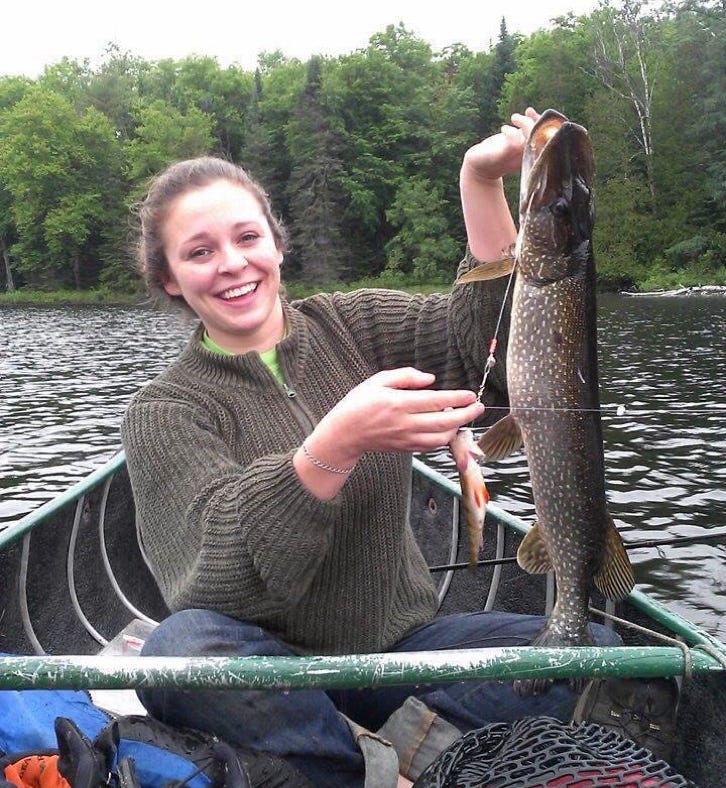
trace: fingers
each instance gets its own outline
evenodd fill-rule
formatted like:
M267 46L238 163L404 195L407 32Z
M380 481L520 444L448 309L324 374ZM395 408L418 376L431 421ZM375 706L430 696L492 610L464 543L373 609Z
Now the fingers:
M469 390L424 390L407 392L405 396L401 401L407 411L413 414L421 414L426 413L441 416L472 405L476 403L476 396L474 392Z
M480 417L484 410L483 405L477 402L475 392L467 390L434 390L429 387L435 380L435 376L410 367L377 372L354 389L329 412L318 427L327 426L337 437L338 449L347 455L358 456L366 451L386 450L403 451L424 451L443 446L452 440L458 428Z
M403 367L389 370L384 370L373 375L366 381L364 385L377 385L397 389L422 389L431 386L435 380L435 375L417 369L413 367Z
M451 439L458 429L479 418L484 413L484 407L481 403L475 402L463 407L451 408L441 412L428 412L416 414L416 430L422 434L440 433L448 435L446 442Z
M431 413L419 414L416 418L416 444L414 451L428 451L446 446L452 441L460 428L476 420L484 411L484 407L481 403L475 402L468 406L449 410L443 413Z
M405 410L411 413L438 413L448 409L464 407L473 404L476 400L476 395L471 390L434 390L429 388L435 381L435 376L412 367L404 367L379 372L370 377L363 385L368 386L379 386L407 393L397 398Z

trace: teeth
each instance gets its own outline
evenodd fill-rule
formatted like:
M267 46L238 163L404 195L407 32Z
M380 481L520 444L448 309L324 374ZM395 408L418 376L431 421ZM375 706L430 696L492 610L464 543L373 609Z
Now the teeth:
M242 296L254 291L257 287L257 283L250 283L243 286L228 290L222 293L221 296L224 299L229 299Z

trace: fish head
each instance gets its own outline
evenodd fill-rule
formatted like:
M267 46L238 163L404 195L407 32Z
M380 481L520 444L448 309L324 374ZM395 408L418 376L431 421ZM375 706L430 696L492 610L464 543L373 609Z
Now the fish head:
M545 285L572 276L583 275L592 264L592 232L594 217L593 195L594 159L590 137L586 129L553 110L546 110L535 124L526 144L523 156L520 195L520 226L515 253L519 274L534 285Z

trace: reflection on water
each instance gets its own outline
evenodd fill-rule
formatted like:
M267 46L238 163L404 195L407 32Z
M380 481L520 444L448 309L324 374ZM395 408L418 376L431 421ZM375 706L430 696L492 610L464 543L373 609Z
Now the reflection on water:
M17 519L102 464L120 448L119 419L132 393L164 368L178 354L190 329L177 314L139 308L71 307L7 309L0 310L0 525Z
M726 639L726 540L707 540L708 535L726 528L726 401L722 390L726 376L726 298L715 296L675 298L631 298L601 297L599 321L600 363L608 493L613 515L628 541L665 536L704 536L702 543L632 550L639 587L720 637ZM11 522L96 468L121 448L117 427L131 394L165 367L180 351L191 329L177 315L140 308L83 307L0 309L0 524ZM528 520L533 514L526 461L522 453L485 469L491 494L498 505ZM447 452L429 457L441 470L455 475ZM616 414L618 404L627 408L621 417Z

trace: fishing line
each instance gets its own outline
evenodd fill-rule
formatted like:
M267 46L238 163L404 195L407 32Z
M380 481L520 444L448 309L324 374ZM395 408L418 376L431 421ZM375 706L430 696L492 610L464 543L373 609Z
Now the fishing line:
M514 264L508 278L506 289L501 305L493 336L490 343L489 350L489 355L486 362L482 379L477 395L477 402L481 403L487 380L490 372L496 363L495 353L498 345L498 338L503 318L510 289L515 276L516 268L516 264Z
M605 405L598 408L537 407L533 406L517 406L517 410L526 411L559 412L605 413L611 416L619 416L667 415L680 412L695 415L726 416L726 407L718 405L711 406L707 408L692 408L687 405L674 406L666 409L630 409L622 405ZM487 411L501 411L508 412L512 409L507 406L487 406ZM615 414L608 413L612 409L616 410Z

